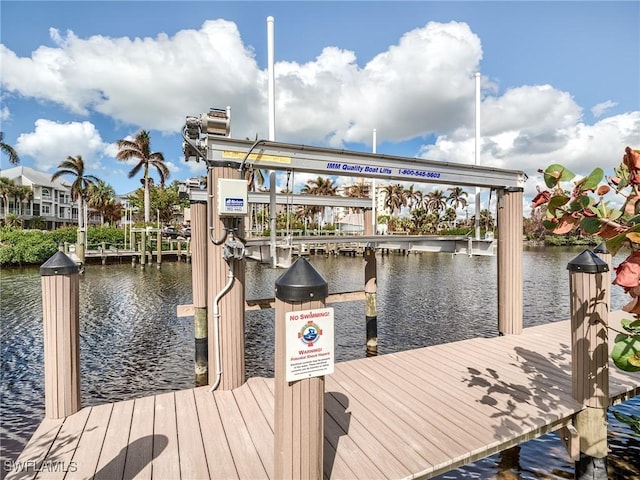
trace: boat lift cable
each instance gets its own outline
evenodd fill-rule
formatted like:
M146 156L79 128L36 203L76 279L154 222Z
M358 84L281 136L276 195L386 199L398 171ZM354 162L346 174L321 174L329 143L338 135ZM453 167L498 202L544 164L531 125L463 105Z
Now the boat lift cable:
M263 139L256 139L254 143L252 145L247 152L240 165L238 169L242 176L244 176L244 166L252 152L259 144L267 142L267 140Z

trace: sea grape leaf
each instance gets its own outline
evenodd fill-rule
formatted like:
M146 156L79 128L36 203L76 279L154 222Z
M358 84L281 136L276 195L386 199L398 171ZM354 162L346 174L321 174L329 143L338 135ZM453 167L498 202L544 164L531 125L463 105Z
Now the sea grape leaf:
M626 234L626 238L633 243L640 243L640 233L638 232L630 232Z
M566 204L569 200L569 198L565 196L558 195L551 198L548 204L548 211L554 216L559 216L557 210L557 209ZM564 212L560 212L561 215Z
M613 257L615 256L620 249L628 241L627 234L634 232L640 232L640 223L634 225L628 230L617 235L607 240L606 243L607 248Z
M611 410L616 419L622 423L628 425L635 434L635 436L640 436L640 417L633 415L627 415L621 412L615 410Z
M584 217L580 222L580 226L584 231L588 233L593 234L597 233L600 229L601 223L598 218L592 217Z
M583 209L588 207L593 204L593 199L587 195L582 195L577 197L573 200L569 206L572 212L583 210Z
M603 179L604 177L604 172L602 168L596 167L586 178L582 184L582 190L595 190Z
M630 333L633 334L639 335L640 333L640 320L638 319L634 320L628 319L623 319L622 321L621 319L621 324L624 329Z
M613 210L612 209L609 213L609 218L611 221L615 221L616 220L622 216L622 211L617 209Z
M557 164L552 164L544 171L543 175L545 183L548 188L552 188L556 186L559 182L565 182L570 180L574 178L575 174L561 165Z
M553 230L553 233L560 235L565 234L571 232L578 222L578 220L570 215L572 214L565 214L560 218L558 223Z
M632 372L636 372L640 371L640 341L639 337L622 334L618 334L615 339L613 348L611 353L611 357L617 367L623 371Z

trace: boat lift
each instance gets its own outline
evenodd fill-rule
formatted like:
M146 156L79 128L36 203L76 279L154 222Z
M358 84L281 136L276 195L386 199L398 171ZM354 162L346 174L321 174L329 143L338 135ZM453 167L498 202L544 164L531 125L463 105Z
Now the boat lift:
M209 237L214 229L221 234L223 230L238 233L244 244L243 256L250 241L242 238L244 232L240 218L222 218L214 206L214 188L222 180L244 179L250 169L287 172L292 175L300 172L324 176L338 176L359 177L388 181L480 187L494 190L497 195L497 220L499 235L497 242L498 312L498 331L502 334L516 334L522 331L523 305L522 255L523 193L527 175L522 171L373 153L360 152L294 144L258 139L254 141L230 138L230 109L214 110L196 117L188 117L183 131L185 160L206 163L208 174L207 190L189 191L191 203L207 203ZM244 266L238 257L229 260L217 243L209 241L208 263L208 302L210 306L218 302L211 293L226 288L221 258L238 264L235 274L244 279ZM221 361L234 373L225 377L222 388L231 388L241 384L243 359L241 345L224 345L222 351L230 352L233 358ZM236 282L221 307L225 312L224 317L230 317L244 305L244 282ZM368 242L368 259L374 264L371 250L387 240L399 241L402 236L385 235L370 237L374 218L365 217L365 236ZM274 227L268 242L272 266L277 257ZM271 213L276 209L276 192L272 190L269 195ZM252 201L249 191L240 202L246 205ZM321 200L326 206L331 203L328 196ZM241 329L241 321L229 328ZM243 338L241 332L228 338ZM366 283L375 282L375 273ZM255 239L266 244L266 239ZM493 238L485 240L493 243Z

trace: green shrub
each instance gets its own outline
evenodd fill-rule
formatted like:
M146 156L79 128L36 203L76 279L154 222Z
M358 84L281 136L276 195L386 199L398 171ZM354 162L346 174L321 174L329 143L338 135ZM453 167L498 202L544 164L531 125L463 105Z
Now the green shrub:
M0 266L11 265L42 264L54 254L61 243L75 243L77 238L77 227L64 227L53 231L25 230L8 227L1 227L0 232ZM108 245L120 246L124 244L124 231L113 227L89 227L87 233L88 245L94 247L104 242Z
M0 265L42 264L56 252L58 244L48 232L25 230L19 230L8 227L0 229Z

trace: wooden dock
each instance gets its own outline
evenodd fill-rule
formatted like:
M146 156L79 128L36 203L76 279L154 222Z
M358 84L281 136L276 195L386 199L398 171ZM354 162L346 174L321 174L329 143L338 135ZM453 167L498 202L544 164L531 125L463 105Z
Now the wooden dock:
M582 406L571 398L570 322L564 321L525 329L521 335L474 339L339 363L335 367L335 373L326 377L324 459L324 477L333 479L428 478L477 460L570 424ZM91 407L60 420L45 420L35 433L6 479L92 478L108 480L138 478L171 479L274 479L274 404L273 379L253 378L236 390L211 393L204 387ZM621 372L610 365L610 404L629 399L640 392L640 375ZM617 325L622 315L619 311L610 315L610 322Z

